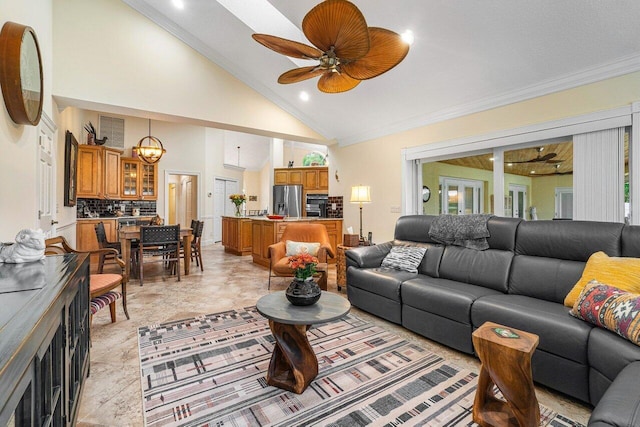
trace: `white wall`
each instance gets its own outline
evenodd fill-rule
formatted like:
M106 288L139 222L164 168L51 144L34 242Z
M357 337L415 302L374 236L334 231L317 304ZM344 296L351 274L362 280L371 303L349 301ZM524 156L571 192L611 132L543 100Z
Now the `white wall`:
M2 100L0 115L0 188L0 241L6 242L13 241L18 231L24 228L37 228L36 160L37 156L38 129L34 126L16 125L11 119ZM11 21L32 27L36 32L43 62L43 76L44 104L43 111L55 122L57 111L51 97L52 77L52 45L51 0L0 0L1 24ZM59 199L59 208L62 209L62 195Z

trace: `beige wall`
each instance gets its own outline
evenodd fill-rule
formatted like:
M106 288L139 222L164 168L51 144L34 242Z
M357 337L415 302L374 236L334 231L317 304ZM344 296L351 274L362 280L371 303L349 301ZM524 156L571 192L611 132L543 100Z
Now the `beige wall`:
M92 108L81 103L110 106L141 111L151 111L171 116L176 120L182 119L197 120L214 127L295 136L295 140L324 140L324 138L235 78L122 2L110 0L55 0L54 5L54 78L53 95L73 100L85 109ZM102 108L93 107L92 109L107 111Z
M537 211L538 219L553 219L555 216L555 189L558 187L573 187L573 175L560 175L556 176L540 177L532 179L532 191L531 206L535 206Z
M640 99L640 71L631 74L580 87L491 110L427 126L362 143L344 147L332 147L330 154L330 168L339 170L341 183L335 188L348 197L347 189L359 183L370 185L374 202L365 208L363 213L365 228L374 231L374 241L379 242L392 239L395 221L401 214L390 212L390 208L402 205L402 165L401 150L405 148L519 127L628 105ZM345 203L345 224L352 225L358 223L358 210L356 205Z

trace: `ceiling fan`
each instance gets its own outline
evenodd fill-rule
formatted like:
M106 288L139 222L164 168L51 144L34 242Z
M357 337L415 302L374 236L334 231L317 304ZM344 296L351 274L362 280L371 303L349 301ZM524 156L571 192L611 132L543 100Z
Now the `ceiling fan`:
M305 16L302 23L303 33L315 47L275 36L263 34L253 34L252 37L261 44L281 54L292 57L320 61L317 65L292 69L279 76L278 82L282 84L294 83L319 76L318 90L328 93L338 93L350 90L357 86L361 81L378 76L389 70L402 61L409 51L409 45L403 41L400 35L387 29L367 26L366 20L358 8L352 3L346 0L325 0L314 7Z
M535 176L541 177L542 176L554 176L569 175L573 174L573 170L571 170L564 172L559 172L560 164L556 164L554 165L555 171L552 173L540 174L536 173Z
M530 163L547 163L554 164L561 163L561 160L551 160L558 155L555 153L548 153L543 156L541 154L545 147L536 147L537 155L535 158L527 160L521 161L511 161L507 163L517 164Z

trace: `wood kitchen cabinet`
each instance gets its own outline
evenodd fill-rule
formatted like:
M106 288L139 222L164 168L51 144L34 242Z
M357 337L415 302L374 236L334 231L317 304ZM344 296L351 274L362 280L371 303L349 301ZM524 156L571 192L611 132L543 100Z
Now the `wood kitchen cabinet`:
M79 402L89 369L89 277L88 258L86 254L66 254L46 257L42 262L21 264L20 270L11 264L0 264L0 297L3 301L3 308L0 312L0 396L0 425L25 427L48 426L70 427L76 425Z
M260 218L256 219L252 219L252 246L251 253L254 263L269 267L268 247L272 244L280 241L285 228L290 223L294 221L274 220L265 219ZM320 223L325 225L334 254L336 254L338 244L341 240L342 228L343 219L315 219L304 221L306 220L295 221L298 223ZM336 263L335 257L327 261L330 263Z
M119 199L120 193L120 160L122 152L108 147L87 145L78 145L77 193L77 197L82 198L113 199Z
M136 158L121 158L121 181L120 198L126 200L157 200L157 164L149 164Z
M323 190L328 192L329 182L328 171L328 167L304 167L300 168L284 168L274 169L274 185L303 185L303 189L306 191L311 190Z
M222 244L227 252L242 256L250 255L252 251L252 221L250 218L242 217L230 217L222 216Z

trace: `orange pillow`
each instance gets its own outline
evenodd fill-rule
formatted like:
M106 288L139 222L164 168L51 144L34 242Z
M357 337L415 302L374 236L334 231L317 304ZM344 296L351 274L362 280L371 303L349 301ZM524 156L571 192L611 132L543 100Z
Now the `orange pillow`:
M569 307L573 307L581 292L592 279L632 293L640 294L640 258L622 257L609 257L605 252L597 252L591 255L585 266L582 276L565 298L564 305Z

